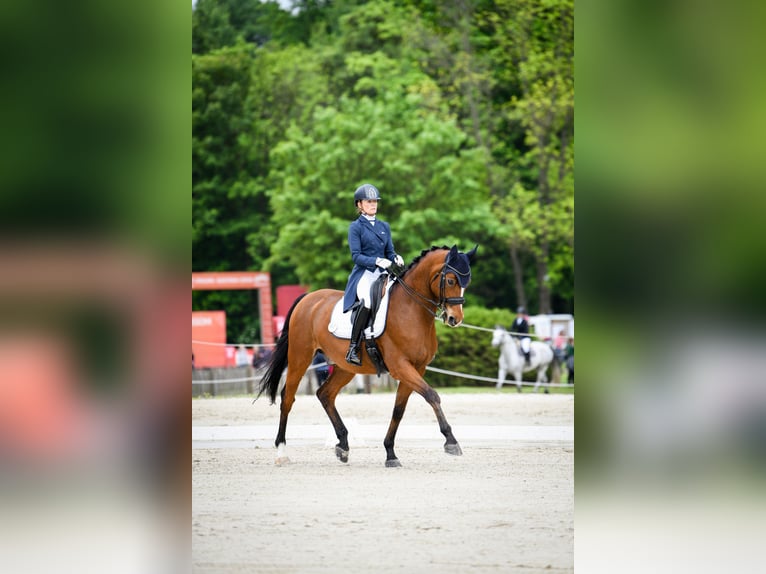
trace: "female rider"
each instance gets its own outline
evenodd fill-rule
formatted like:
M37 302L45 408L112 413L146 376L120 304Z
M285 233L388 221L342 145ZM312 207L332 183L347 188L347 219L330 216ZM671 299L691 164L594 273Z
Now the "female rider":
M395 253L389 224L376 218L378 203L380 196L379 190L372 184L363 184L354 192L354 201L359 217L350 224L348 232L348 243L354 265L345 288L343 309L344 313L352 310L352 328L350 344L346 357L346 362L360 366L359 348L362 333L370 317L371 298L370 287L383 270L388 268L394 263L399 266L403 266L403 259Z

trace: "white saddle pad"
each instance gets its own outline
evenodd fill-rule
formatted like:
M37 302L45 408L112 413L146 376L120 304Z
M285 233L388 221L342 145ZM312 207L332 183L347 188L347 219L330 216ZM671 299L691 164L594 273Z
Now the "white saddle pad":
M328 327L329 331L338 338L346 339L350 339L352 329L351 318L352 312L343 313L343 298L341 298L334 307ZM386 288L379 308L374 320L372 330L368 327L365 331L365 338L377 337L381 335L385 328L389 298L389 293L393 283L389 283Z

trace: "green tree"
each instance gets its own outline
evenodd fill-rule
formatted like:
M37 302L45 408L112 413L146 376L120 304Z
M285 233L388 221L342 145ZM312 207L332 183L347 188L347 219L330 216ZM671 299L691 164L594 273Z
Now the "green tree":
M369 180L382 191L381 217L391 222L397 249L408 260L433 244L481 245L467 303L509 308L522 301L535 311L571 310L573 277L573 162L572 1L492 0L352 0L299 2L299 10L291 14L274 4L245 0L200 0L193 18L193 242L195 270L269 269L274 285L299 282L312 287L344 287L350 265L345 234L355 214L351 197L356 185ZM240 340L257 327L256 304L240 292L195 293L194 308L220 308L244 316L230 324L229 340Z
M267 198L259 186L251 157L251 142L248 136L252 120L248 105L248 96L252 88L251 60L247 46L239 45L192 58L192 132L192 230L193 270L198 271L257 269L248 251L247 236L251 230L266 225L269 217ZM258 316L252 311L258 307L253 293L244 291L196 292L193 297L193 309L225 309L230 318L227 322L230 340L240 340L238 334L249 329Z
M406 98L342 99L339 108L326 107L316 111L313 125L306 132L294 125L288 132L286 140L277 146L272 154L275 186L272 190L272 205L279 236L273 247L273 257L290 261L301 282L316 287L343 287L349 271L348 249L346 245L348 225L355 216L352 194L358 184L369 181L380 187L382 195L381 215L391 222L397 250L409 260L431 245L456 244L469 247L474 235L483 233L492 218L488 205L488 193L483 184L483 163L477 150L459 150L465 137L452 120L425 112L417 94Z
M268 191L272 185L271 152L282 142L291 125L303 125L310 122L315 109L329 100L327 80L315 51L301 45L294 45L276 50L259 50L254 60L251 79L252 87L248 95L247 106L251 123L241 137L248 142L249 160L255 201L247 207L251 210L258 210L265 218L247 232L247 251L253 262L262 268L271 254L271 246L276 240L277 222L272 221L272 212L268 197ZM288 283L298 281L292 269L276 261L271 264L271 272L276 274L273 281Z
M257 46L262 46L271 43L278 45L286 45L300 42L308 37L308 31L302 28L304 15L294 16L282 9L278 2L271 0L263 2L259 0L198 0L192 14L192 53L197 54L208 53L221 48L234 46L239 41Z
M250 140L247 135L253 122L247 107L248 95L251 88L251 60L246 48L228 48L206 55L194 57L192 63L192 159L193 244L195 255L195 266L198 270L247 269L249 261L244 237L247 230L264 223L263 216L269 213L253 204L253 197L258 195L258 190L254 188Z
M433 244L458 243L465 246L474 234L485 233L493 216L488 207L482 151L466 144L466 137L448 110L434 81L420 69L422 54L415 39L423 30L416 14L383 0L361 6L339 18L339 37L313 49L327 74L330 92L337 98L329 104L315 108L311 118L296 118L281 143L274 148L270 183L275 227L278 231L270 262L289 261L301 282L316 287L344 287L349 268L346 240L348 224L355 216L351 195L356 186L368 180L378 185L384 195L382 214L393 223L397 249L408 259Z
M198 0L192 12L192 54L203 54L227 46L235 45L237 32L230 22L229 12L227 6L216 0Z
M521 253L526 252L534 258L539 313L552 312L551 295L553 289L571 281L573 261L574 131L574 82L573 1L497 0L493 11L484 15L484 20L493 30L494 47L492 55L500 74L499 83L521 87L519 92L511 95L504 107L504 114L509 123L518 125L524 132L524 144L511 151L511 160L517 176L510 182L506 193L496 199L496 213L505 226L510 257L515 271L517 296L520 302L526 302L521 275Z

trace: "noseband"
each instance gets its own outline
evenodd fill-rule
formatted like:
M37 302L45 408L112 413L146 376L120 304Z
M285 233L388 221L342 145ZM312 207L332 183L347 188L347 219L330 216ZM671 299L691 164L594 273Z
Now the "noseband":
M450 271L454 273L458 277L462 276L456 269L445 262L440 273L440 299L437 308L443 308L444 305L463 305L465 301L464 297L455 297L445 298L445 288L446 274Z

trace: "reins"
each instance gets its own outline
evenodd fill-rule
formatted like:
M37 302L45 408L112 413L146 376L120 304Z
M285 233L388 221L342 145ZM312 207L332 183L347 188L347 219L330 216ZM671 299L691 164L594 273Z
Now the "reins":
M394 285L400 285L404 290L406 294L413 298L416 303L417 303L437 319L441 313L438 314L427 306L421 300L431 304L436 307L437 310L441 310L438 302L424 296L405 283L402 278L396 275L392 275L394 281Z

